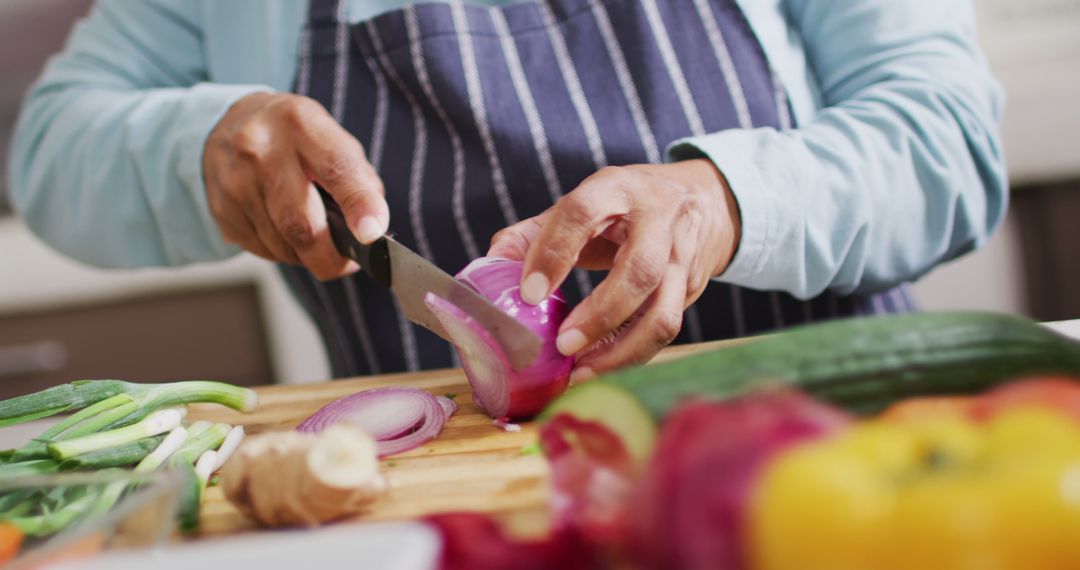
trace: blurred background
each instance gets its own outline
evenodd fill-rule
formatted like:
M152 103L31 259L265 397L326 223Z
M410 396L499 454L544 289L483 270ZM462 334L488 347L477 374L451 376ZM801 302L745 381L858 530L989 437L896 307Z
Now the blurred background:
M5 198L7 141L21 98L49 56L61 48L70 26L88 10L92 0L0 0L0 125L0 398L77 378L118 377L148 380L222 379L241 384L299 383L326 379L330 374L314 328L291 298L271 265L250 256L182 269L109 272L89 268L53 252L34 238L11 212ZM993 68L1009 94L1004 133L1012 186L1012 206L1005 224L982 250L939 268L916 285L917 299L926 310L985 309L1026 315L1042 320L1080 319L1080 145L1080 0L977 0L981 40Z

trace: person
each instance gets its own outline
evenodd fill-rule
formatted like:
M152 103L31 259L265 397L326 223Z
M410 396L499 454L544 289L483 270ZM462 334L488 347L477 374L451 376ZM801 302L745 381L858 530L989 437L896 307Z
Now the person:
M192 2L185 0L99 0L29 93L16 128L11 171L13 202L32 230L62 253L102 267L166 266L223 259L245 250L275 262L322 332L337 377L451 365L450 345L404 320L390 295L356 273L357 266L335 253L314 183L322 184L339 204L357 237L367 243L387 232L451 273L486 253L525 261L520 296L534 304L560 285L576 306L561 328L557 348L576 357L574 380L645 361L669 343L741 336L815 320L914 310L907 285L938 264L979 247L1001 221L1008 199L998 126L1003 97L977 45L972 2L924 0L500 0L411 4L404 0L351 0Z

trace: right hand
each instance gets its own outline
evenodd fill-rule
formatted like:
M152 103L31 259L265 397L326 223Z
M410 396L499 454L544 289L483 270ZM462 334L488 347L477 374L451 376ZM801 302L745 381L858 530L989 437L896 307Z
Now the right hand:
M324 207L313 183L318 183L340 204L350 228L362 243L371 243L387 231L389 216L382 181L366 158L361 144L335 121L322 105L310 98L291 94L255 93L241 98L229 109L210 134L205 145L202 163L209 206L224 239L268 260L304 265L320 280L334 279L358 270L358 264L339 255L331 239Z

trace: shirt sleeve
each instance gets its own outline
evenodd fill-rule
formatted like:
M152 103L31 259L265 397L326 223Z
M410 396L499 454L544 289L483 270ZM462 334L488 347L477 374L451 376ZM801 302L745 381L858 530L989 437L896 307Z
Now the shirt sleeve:
M13 138L10 185L13 204L30 229L56 249L86 263L106 267L160 266L226 258L240 250L223 242L208 209L201 167L202 150L209 132L233 102L251 92L270 88L256 85L209 84L197 3L189 0L99 0L89 16L76 26L63 52L52 59L25 99Z
M711 159L726 177L739 205L744 234L734 259L719 280L750 288L785 291L805 299L829 289L842 294L874 292L919 277L937 264L977 248L1001 222L1007 206L1007 182L999 132L1003 96L977 46L972 3L966 0L786 0L787 18L803 37L808 63L819 81L824 107L809 122L787 132L769 128L725 131L677 141L668 150L673 160L704 155Z

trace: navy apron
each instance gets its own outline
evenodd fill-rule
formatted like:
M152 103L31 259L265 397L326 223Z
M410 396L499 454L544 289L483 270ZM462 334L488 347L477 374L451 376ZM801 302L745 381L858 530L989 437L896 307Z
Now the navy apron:
M792 117L787 98L736 0L529 0L493 8L454 2L410 6L352 25L345 18L347 0L311 0L309 21L303 35L296 91L320 101L365 147L369 160L384 181L395 238L452 274L485 252L494 232L543 211L590 174L607 165L662 162L664 146L679 138L734 128L791 128ZM284 277L319 327L336 377L453 366L458 363L449 343L405 320L391 295L360 274L322 284L303 268L282 265ZM854 315L904 312L913 308L906 285L877 295L842 297L827 293L807 302L779 292L763 292L713 282L686 312L678 343L738 337L816 320ZM604 275L576 269L561 287L572 304L578 302Z

